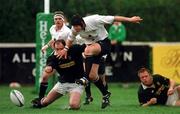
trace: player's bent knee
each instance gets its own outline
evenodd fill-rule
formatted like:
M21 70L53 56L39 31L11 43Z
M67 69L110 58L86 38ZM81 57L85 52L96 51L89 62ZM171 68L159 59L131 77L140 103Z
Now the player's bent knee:
M42 81L40 82L47 82L49 77L51 74L52 72L53 74L53 68L50 66L46 66L43 73L42 77Z
M42 81L40 82L45 82L43 83L48 82L48 76L47 75L42 77Z
M86 47L84 51L85 56L86 55L90 55L88 54L91 53L92 49L91 51L91 48Z
M48 73L52 73L53 72L53 68L50 66L46 66L45 68L45 72Z
M77 103L70 103L69 105L71 109L76 110L78 110L80 107L81 106Z

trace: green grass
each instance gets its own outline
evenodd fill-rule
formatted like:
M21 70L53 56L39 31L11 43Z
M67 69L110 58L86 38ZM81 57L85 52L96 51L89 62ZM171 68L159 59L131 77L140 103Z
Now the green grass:
M30 108L31 104L30 103L31 100L37 96L33 91L34 91L34 87L30 86L24 86L18 89L22 92L25 98L25 106L21 107L18 107L11 103L11 102L9 98L9 93L12 89L7 86L0 86L0 114L180 114L180 107L176 107L158 106L148 107L144 108L139 106L138 104L137 97L137 88L138 88L137 84L130 84L128 88L123 88L122 85L118 84L110 84L109 88L112 94L111 99L111 106L106 108L107 109L101 109L101 97L99 91L93 86L92 85L92 90L94 101L89 105L85 106L82 104L80 110L76 110L76 111L64 109L68 104L68 96L65 96L59 99L55 102L47 107L42 109L34 109ZM83 95L82 100L84 100L84 96Z

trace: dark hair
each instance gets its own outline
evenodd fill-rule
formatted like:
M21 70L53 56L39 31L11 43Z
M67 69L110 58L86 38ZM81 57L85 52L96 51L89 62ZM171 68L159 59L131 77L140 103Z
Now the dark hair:
M54 44L55 46L55 43L60 42L65 46L66 44L64 40L62 39L58 39L57 41L56 39Z
M77 25L81 25L79 26L84 27L85 23L83 19L80 15L77 14L73 16L71 20L71 24L72 26Z

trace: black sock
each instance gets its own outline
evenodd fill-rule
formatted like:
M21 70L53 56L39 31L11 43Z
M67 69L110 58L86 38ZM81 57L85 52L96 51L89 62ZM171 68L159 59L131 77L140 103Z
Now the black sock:
M47 82L43 82L41 83L40 84L39 97L39 98L43 98L45 95L48 85L48 83Z
M108 85L107 82L104 86L107 91L108 91Z
M107 90L106 90L104 85L103 84L102 80L100 79L99 79L95 82L94 83L99 90L100 90L104 97L108 92Z
M91 96L90 83L89 74L92 66L93 60L95 58L91 57L88 57L84 59L85 65L85 74L88 80L89 80L89 84L85 87L86 97L90 97Z
M90 97L91 96L91 92L90 85L91 87L90 83L85 87L86 97Z
M85 65L85 71L88 78L89 78L89 74L93 63L93 59L95 58L92 57L88 57L84 59Z

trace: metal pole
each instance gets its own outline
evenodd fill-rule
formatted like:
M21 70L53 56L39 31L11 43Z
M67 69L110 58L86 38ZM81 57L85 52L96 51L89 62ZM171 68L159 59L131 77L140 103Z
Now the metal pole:
M50 12L50 2L49 1L51 0L44 0L44 12L45 14L49 14Z

